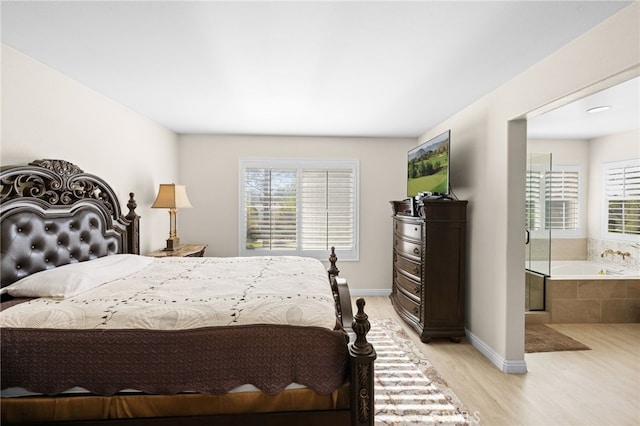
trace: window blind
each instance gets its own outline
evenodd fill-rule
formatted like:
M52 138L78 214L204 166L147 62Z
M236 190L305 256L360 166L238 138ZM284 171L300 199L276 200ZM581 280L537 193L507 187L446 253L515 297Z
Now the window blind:
M297 170L282 169L250 168L246 170L244 193L245 205L246 234L245 247L251 249L260 247L270 249L296 249L296 218Z
M615 234L626 235L640 235L640 161L636 161L615 166L609 167L605 170L605 192L607 211L607 232Z
M264 159L260 160L241 160L241 190L240 255L277 254L302 255L326 259L327 252L333 246L342 259L357 259L357 161L331 161L293 160L284 161Z
M353 209L354 203L353 170L343 169L324 170L320 169L302 169L302 188L301 192L302 218L302 250L328 250L332 245L341 250L352 250L354 230Z
M577 171L558 170L547 172L545 178L545 229L577 230L579 225L579 175Z
M542 229L541 212L541 183L542 175L540 171L527 170L526 175L526 225L528 230L535 231Z

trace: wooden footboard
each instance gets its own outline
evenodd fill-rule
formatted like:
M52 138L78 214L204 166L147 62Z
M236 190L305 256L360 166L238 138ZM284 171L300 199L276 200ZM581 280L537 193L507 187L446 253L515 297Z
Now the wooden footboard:
M368 317L364 312L365 300L361 298L357 299L356 304L358 309L355 318L352 313L351 297L347 281L339 277L339 270L336 265L337 259L334 246L332 247L329 259L330 265L328 272L329 279L336 303L336 310L344 328L350 335L349 351L350 365L351 421L351 425L374 425L374 362L376 358L376 354L371 344L367 341L366 336L370 329Z

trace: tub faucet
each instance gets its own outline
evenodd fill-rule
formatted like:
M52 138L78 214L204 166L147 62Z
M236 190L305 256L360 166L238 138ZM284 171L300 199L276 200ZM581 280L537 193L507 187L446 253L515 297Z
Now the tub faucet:
M616 253L611 249L607 249L601 253L601 257L604 257L606 255L612 254L612 255Z
M622 256L622 257L624 261L626 257L630 257L632 255L628 252L624 252L618 251L614 254L617 254L621 256Z

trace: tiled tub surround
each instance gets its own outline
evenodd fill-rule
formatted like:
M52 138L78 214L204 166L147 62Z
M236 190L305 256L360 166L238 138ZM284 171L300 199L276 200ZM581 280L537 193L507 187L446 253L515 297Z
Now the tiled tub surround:
M635 323L640 322L640 278L636 276L617 276L613 275L593 276L584 276L570 275L565 277L552 275L546 282L546 310L549 314L549 322L554 323Z
M544 288L545 311L527 312L526 322L547 323L619 323L640 322L640 271L624 269L616 265L584 261L552 261L551 277L546 277ZM538 305L543 293L541 284L527 289L526 295L531 298L528 305L531 309L531 299ZM529 279L526 284L531 285L536 281Z
M592 239L557 240L552 240L552 266L551 277L546 279L545 298L545 311L527 312L527 322L556 323L607 323L640 322L640 244L627 242ZM623 269L632 276L600 275L600 271ZM541 294L533 292L530 296L535 300ZM572 262L578 259L589 259L580 261ZM585 246L587 250L586 257L584 252ZM575 268L583 270L576 272Z

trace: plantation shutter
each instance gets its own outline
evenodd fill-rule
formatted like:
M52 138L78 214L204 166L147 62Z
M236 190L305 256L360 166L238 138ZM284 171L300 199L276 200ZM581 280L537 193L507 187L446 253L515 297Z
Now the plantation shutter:
M545 229L577 230L579 225L579 175L577 171L560 170L547 172L545 179Z
M302 250L327 250L332 246L342 250L351 250L354 238L354 214L353 210L354 202L354 172L350 169L335 169L331 170L315 169L303 169L302 174L301 202L302 242Z
M526 226L528 230L533 231L542 230L541 211L541 184L542 174L538 171L527 170L526 175Z
M296 226L297 208L296 204L297 186L297 169L289 169L247 168L245 172L245 188L244 186L246 229L246 248L285 249L296 249Z
M263 160L240 160L241 181L239 247L240 255L298 255L314 257L325 260L331 247L335 247L337 255L344 260L354 260L358 258L357 241L357 190L358 186L357 161L353 160Z
M640 235L640 165L637 160L636 162L627 163L617 167L610 167L605 172L605 196L607 200L607 232L615 234Z

